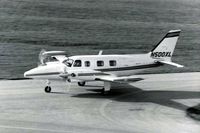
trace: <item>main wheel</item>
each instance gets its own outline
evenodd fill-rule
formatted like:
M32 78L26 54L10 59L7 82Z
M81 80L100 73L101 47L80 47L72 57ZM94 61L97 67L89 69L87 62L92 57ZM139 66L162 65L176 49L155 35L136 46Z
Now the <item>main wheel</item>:
M78 85L81 86L85 86L85 82L78 82Z
M105 88L102 88L101 93L103 96L105 92Z
M106 95L110 94L110 91L106 91L105 88L102 88L101 93L102 95Z
M48 93L52 92L51 91L51 87L50 86L46 86L45 88L45 92Z

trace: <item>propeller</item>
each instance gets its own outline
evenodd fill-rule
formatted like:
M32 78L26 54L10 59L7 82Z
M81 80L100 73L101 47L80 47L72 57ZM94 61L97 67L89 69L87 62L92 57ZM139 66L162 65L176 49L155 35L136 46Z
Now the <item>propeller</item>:
M66 52L64 51L47 51L43 49L42 49L39 54L39 65L43 65L47 62L55 60L53 61L58 60L59 60L59 61L66 57Z
M62 72L64 73L60 73L59 76L63 78L65 80L69 82L71 82L71 77L72 77L76 74L72 73L73 74L66 72Z
M60 73L59 76L62 77L62 78L67 80L68 81L70 75L68 74L70 73L64 72L62 73Z
M45 64L44 60L46 57L46 55L44 53L47 51L44 49L42 49L39 54L39 58L38 56L39 60L39 65L41 65Z
M62 80L65 80L67 83L67 92L69 92L71 88L71 79L70 78L71 74L67 72L65 68L64 68L62 73L59 74L60 77L64 79Z

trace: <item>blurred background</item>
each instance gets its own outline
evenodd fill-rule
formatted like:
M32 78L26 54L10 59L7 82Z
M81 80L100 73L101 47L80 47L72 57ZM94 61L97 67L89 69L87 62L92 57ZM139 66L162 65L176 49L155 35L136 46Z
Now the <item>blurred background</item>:
M104 50L104 54L133 54L149 52L170 29L181 29L182 32L175 50L173 61L187 66L181 70L174 67L168 66L157 68L152 71L147 71L143 73L189 72L200 70L200 0L113 0L0 0L0 78L5 79L22 78L25 71L37 66L38 60L38 55L42 49L51 50L63 50L67 51L68 55L97 54L99 50Z

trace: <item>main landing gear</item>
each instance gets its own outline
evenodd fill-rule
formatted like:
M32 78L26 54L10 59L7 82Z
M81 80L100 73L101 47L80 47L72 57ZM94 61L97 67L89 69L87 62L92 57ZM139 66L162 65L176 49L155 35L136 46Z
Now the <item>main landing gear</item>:
M78 85L81 86L85 86L86 82L78 82Z
M102 89L101 94L105 95L108 94L109 94L111 86L111 83L109 82L104 82L104 87Z
M50 82L51 81L47 80L47 85L44 90L46 93L50 93L51 91Z

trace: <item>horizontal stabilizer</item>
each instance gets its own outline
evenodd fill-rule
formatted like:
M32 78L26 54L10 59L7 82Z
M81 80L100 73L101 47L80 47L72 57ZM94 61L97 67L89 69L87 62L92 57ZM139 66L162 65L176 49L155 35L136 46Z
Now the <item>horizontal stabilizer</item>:
M185 67L184 66L170 61L158 61L158 62L169 65L175 66L179 68Z

